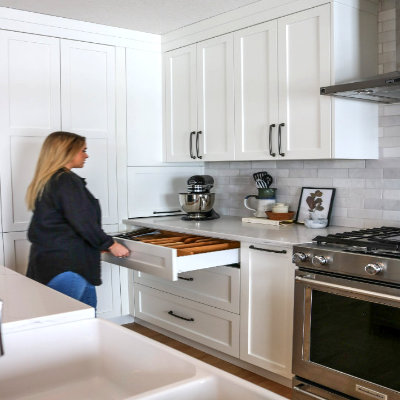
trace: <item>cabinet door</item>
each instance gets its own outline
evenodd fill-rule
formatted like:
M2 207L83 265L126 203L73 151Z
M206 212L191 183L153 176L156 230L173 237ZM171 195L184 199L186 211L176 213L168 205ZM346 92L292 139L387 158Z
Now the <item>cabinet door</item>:
M29 257L30 245L26 232L11 232L7 233L3 233L5 266L21 274L26 275Z
M233 33L201 42L197 44L197 82L198 104L198 130L196 134L196 156L205 161L234 160L234 111L233 46Z
M121 316L121 301L120 278L120 268L114 265L102 261L101 265L102 273L101 271L102 285L96 287L97 301L96 316L103 318L109 318Z
M118 223L117 208L117 191L115 141L115 49L109 46L66 40L61 41L61 81L62 129L85 136L87 140L89 158L83 170L75 170L78 174L87 179L89 190L99 199L102 210L102 223L107 224Z
M282 158L294 159L331 158L331 124L330 109L331 99L327 96L320 96L320 87L330 84L330 4L303 11L278 20L278 43L279 107L279 123L278 127L281 131L281 149L278 156Z
M291 249L268 245L256 245L252 246L248 243L242 243L241 250L241 315L240 348L240 359L285 377L291 379L292 335L293 304L294 290L294 265L291 261Z
M4 247L3 234L4 233L0 232L0 265L5 265L4 252Z
M277 21L275 20L235 32L234 40L235 74L235 160L256 160L275 159L277 151L278 96L277 41Z
M31 181L42 142L49 133L60 130L60 79L59 40L54 38L6 31L0 31L0 128L0 164L2 187L2 205L3 231L22 231L27 229L31 214L27 209L25 203L25 195L27 187Z
M166 53L164 57L165 83L165 131L166 161L194 161L195 147L195 136L197 129L197 105L196 82L196 45L191 45Z

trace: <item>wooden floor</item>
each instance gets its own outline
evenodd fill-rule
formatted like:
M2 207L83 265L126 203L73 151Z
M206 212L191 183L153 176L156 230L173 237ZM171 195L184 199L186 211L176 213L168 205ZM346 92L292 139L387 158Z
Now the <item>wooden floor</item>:
M141 325L134 323L123 325L123 326L136 332L162 343L186 354L232 374L246 380L287 398L291 399L292 395L292 391L291 389L251 372L199 350L173 339L159 333Z

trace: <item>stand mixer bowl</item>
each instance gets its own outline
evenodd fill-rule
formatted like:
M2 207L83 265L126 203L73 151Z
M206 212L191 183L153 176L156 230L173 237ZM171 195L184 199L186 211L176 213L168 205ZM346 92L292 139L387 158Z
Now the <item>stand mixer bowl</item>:
M215 193L179 193L179 199L180 205L183 211L189 214L198 214L210 212L212 210L215 200Z

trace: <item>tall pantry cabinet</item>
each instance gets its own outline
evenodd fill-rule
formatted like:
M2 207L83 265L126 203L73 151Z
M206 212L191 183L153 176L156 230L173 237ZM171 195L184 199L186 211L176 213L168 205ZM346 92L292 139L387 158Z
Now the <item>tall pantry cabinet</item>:
M117 207L115 132L115 48L108 46L17 32L0 31L0 113L2 221L4 244L4 265L25 274L29 247L26 234L31 214L25 204L26 189L32 177L42 143L49 133L59 130L71 131L87 137L89 160L84 170L75 172L88 179L88 188L100 201L106 230L116 230L118 222ZM98 313L105 316L115 313L114 306L103 298L119 280L119 271L103 263L103 285L98 288L99 305Z

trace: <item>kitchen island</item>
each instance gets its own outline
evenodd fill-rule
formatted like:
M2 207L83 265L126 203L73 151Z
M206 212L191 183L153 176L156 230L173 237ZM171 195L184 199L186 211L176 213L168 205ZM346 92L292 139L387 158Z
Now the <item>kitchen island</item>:
M0 399L5 400L17 399L42 400L52 398L63 400L71 399L128 400L140 399L151 400L177 400L190 398L196 400L246 399L251 400L283 400L284 398L250 383L129 330L104 320L94 318L94 309L6 268L0 266L0 297L4 301L3 336L5 354L0 357Z

